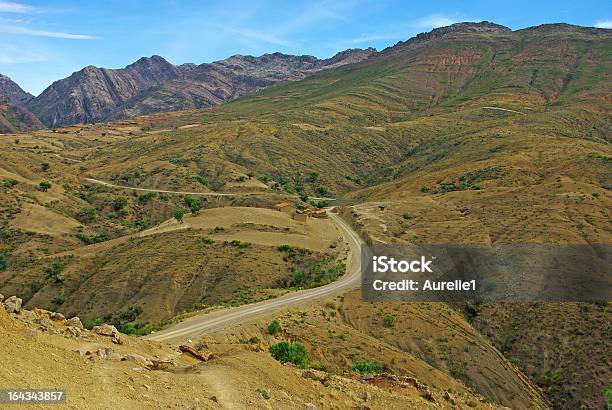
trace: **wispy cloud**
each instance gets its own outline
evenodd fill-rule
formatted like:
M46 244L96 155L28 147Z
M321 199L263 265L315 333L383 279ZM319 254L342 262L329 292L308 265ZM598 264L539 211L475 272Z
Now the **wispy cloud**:
M386 40L390 40L397 39L399 35L395 34L391 35L392 34L365 34L349 40L348 39L347 43L352 44L368 44L372 42Z
M19 3L11 2L0 1L0 12L11 13L24 13L29 12L33 10L33 7L23 4Z
M599 20L595 25L595 27L602 28L612 29L612 20Z
M433 14L417 20L414 25L422 29L432 29L440 27L447 26L459 22L459 19L455 16L451 16L440 14Z
M60 38L64 39L83 40L95 40L101 38L95 36L80 34L76 34L60 32L39 30L24 27L12 26L0 26L0 32L12 34L24 35L41 37Z
M220 29L233 34L249 39L267 43L282 46L287 46L290 44L288 42L271 33L255 30L244 28L221 26Z

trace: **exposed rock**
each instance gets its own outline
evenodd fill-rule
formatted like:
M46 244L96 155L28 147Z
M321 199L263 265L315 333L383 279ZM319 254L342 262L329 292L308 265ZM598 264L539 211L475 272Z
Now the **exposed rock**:
M92 330L93 333L100 335L106 336L110 336L111 337L113 342L117 344L122 344L119 334L118 330L114 326L106 324L102 324L104 325L95 326Z
M66 320L65 325L68 326L75 327L79 329L83 329L84 328L82 323L79 317L73 317L73 318Z
M205 362L210 360L214 358L215 354L211 352L203 352L203 353L196 350L190 346L186 345L182 345L178 348L184 353L188 353L192 355L194 357Z
M316 405L312 403L305 403L305 408L308 410L316 410L318 409Z
M115 352L110 348L98 348L85 347L75 350L81 356L91 360L98 360L102 359L109 360L113 360L117 361L122 360L122 356Z
M4 297L1 293L0 296L0 302L1 304L4 299Z
M8 313L19 313L20 310L22 305L22 299L15 296L11 296L4 301L4 306Z

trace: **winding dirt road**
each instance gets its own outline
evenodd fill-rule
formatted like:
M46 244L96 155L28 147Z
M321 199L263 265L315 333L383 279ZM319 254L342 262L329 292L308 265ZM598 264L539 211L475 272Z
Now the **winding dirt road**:
M114 188L125 189L147 192L166 193L184 195L204 196L227 197L252 196L262 195L262 192L240 193L229 193L207 192L183 191L176 191L157 189L142 188L119 185L93 178L84 178L85 181L96 184ZM319 197L309 197L313 200L335 201L335 198ZM295 195L288 195L297 198L299 197Z
M360 286L361 272L361 247L364 243L357 233L337 214L329 213L332 220L339 228L350 249L346 265L346 273L336 281L321 287L288 293L278 298L206 314L194 316L156 333L146 336L145 339L178 343L184 343L208 331L216 330L228 325L244 322L262 316L307 302L336 295Z

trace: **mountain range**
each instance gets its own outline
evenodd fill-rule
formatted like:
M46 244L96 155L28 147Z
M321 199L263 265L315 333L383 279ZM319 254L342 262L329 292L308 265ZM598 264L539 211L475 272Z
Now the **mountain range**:
M265 54L259 57L236 55L224 60L211 63L173 65L160 56L144 57L122 69L110 69L88 66L66 78L55 82L36 97L24 91L6 76L0 76L0 93L5 94L11 106L11 114L6 116L2 133L40 127L40 123L49 128L79 123L88 123L125 118L135 115L209 107L258 91L284 81L295 81L317 72L364 60L376 53L375 48L345 50L328 59L321 59L311 56L296 56L279 53Z

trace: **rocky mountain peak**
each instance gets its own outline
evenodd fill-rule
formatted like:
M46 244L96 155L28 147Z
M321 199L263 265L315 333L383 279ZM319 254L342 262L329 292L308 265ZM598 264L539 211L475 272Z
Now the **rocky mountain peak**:
M0 74L0 94L4 94L6 99L12 104L22 105L26 103L34 97L30 94L26 92L18 85L7 76Z

